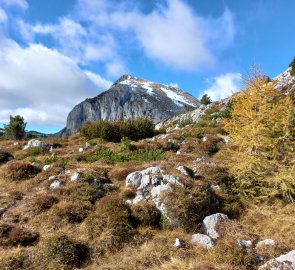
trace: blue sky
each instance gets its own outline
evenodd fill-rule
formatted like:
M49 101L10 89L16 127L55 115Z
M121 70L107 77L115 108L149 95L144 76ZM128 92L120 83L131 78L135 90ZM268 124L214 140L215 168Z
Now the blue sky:
M256 62L271 78L284 71L295 55L294 16L295 0L198 0L156 0L152 1L124 0L0 0L0 123L7 122L10 114L22 114L28 123L28 128L45 132L56 132L65 125L67 115L73 106L87 98L95 96L106 89L124 73L167 84L173 84L197 97L207 92L213 99L224 98L241 87L242 77L246 76L252 64Z

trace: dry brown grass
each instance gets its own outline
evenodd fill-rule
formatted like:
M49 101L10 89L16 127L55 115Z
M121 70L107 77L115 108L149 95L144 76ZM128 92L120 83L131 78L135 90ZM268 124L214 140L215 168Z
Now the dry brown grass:
M30 164L30 163L18 161L12 161L3 167L2 174L2 179L6 180L15 181L20 181L25 180L34 176L40 171L38 168Z

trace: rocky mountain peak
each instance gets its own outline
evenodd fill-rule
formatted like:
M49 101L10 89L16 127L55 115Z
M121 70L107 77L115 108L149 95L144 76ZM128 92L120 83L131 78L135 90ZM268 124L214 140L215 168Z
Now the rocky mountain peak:
M78 128L88 121L93 121L101 119L106 120L131 119L142 117L149 118L155 123L161 122L174 116L194 109L200 106L199 101L191 95L173 86L150 81L127 74L122 76L112 85L110 89L93 98L90 98L75 106L68 116L66 128L61 131L59 135L71 135L77 132Z

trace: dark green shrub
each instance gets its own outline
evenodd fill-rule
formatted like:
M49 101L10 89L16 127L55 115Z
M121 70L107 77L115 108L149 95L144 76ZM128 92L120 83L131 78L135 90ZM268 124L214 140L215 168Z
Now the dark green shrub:
M86 228L88 233L88 235L91 239L98 238L102 241L105 248L110 249L115 249L121 247L124 243L129 242L132 238L134 234L134 230L131 224L131 217L130 212L125 206L121 198L116 195L107 195L100 200L97 204L95 212L90 215L85 221Z
M213 212L215 208L214 203L214 199L212 193L208 191L207 185L201 185L198 187L191 188L187 188L175 187L173 190L165 192L162 197L162 202L164 203L168 216L170 220L170 226L181 228L188 232L193 232L197 230L201 222L205 216L209 215Z
M39 238L39 234L34 232L32 232L24 228L18 226L5 224L1 224L3 225L0 225L0 246L16 246L20 245L23 246L27 246L35 244L38 240Z
M289 66L290 67L291 67L290 75L291 74L293 76L295 76L295 56Z
M210 98L207 94L204 94L201 98L200 103L204 105L207 105L212 103L211 99Z
M66 234L62 232L58 232L43 239L37 254L35 262L36 266L36 269L69 270L79 267L88 259L89 255L89 251L88 247L69 238Z
M189 125L193 124L194 122L192 118L193 117L186 117L184 118L179 120L178 123L179 127L182 128Z
M154 203L146 202L143 201L133 205L131 206L132 215L136 224L136 225L143 226L148 226L159 227L161 222L161 213L156 207Z
M13 181L19 181L27 179L32 177L37 174L40 170L36 167L30 164L30 163L15 161L17 162L12 162L7 164L6 168L3 169L3 173L6 180L7 179Z
M29 147L29 148L25 150L28 156L33 157L43 154L47 154L48 152L48 150L44 147Z
M24 118L19 115L18 115L14 117L11 114L10 119L10 121L8 125L4 125L4 137L7 139L15 140L19 140L24 138L26 133L25 134L26 123L24 122Z
M84 156L78 158L79 161L83 160L89 162L95 162L99 160L104 160L110 162L127 162L132 160L145 161L154 161L163 159L163 152L161 149L150 151L145 151L141 150L124 152L113 152L112 150L104 148L101 148L92 154Z
M89 122L84 125L80 130L81 135L89 139L97 138L101 138L107 141L115 142L119 142L123 137L127 137L132 140L139 140L145 138L152 137L154 134L154 125L152 121L148 119L139 118L139 119L120 120L111 122L112 121L99 120L95 122Z

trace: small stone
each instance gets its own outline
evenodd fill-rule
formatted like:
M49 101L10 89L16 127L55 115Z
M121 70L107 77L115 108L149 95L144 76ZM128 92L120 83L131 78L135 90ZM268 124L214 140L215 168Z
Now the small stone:
M79 153L81 153L85 150L83 148L79 148L78 152L79 150Z
M52 165L46 165L43 167L43 171L46 171L52 167Z
M56 176L50 176L49 179L49 181L55 180L56 178Z
M80 175L78 172L76 172L72 174L70 178L71 181L77 181Z
M188 168L184 166L180 166L175 169L177 170L182 174L185 176L187 176L191 178L192 174L192 170L191 170Z
M135 204L143 200L144 200L144 199L143 195L137 195L133 200L133 204Z
M60 188L61 184L59 181L55 180L52 184L51 182L50 189L54 189L52 190Z
M238 240L236 241L239 247L244 250L251 249L253 246L252 241L248 240Z
M173 246L177 248L183 248L184 246L184 242L178 238L177 239L176 237L175 242Z
M196 244L202 246L204 248L209 249L214 247L214 241L208 236L204 234L202 234L196 233L198 234L193 234L192 237L191 242L192 244Z
M84 146L84 149L87 149L91 147L90 143L88 142L86 142Z

